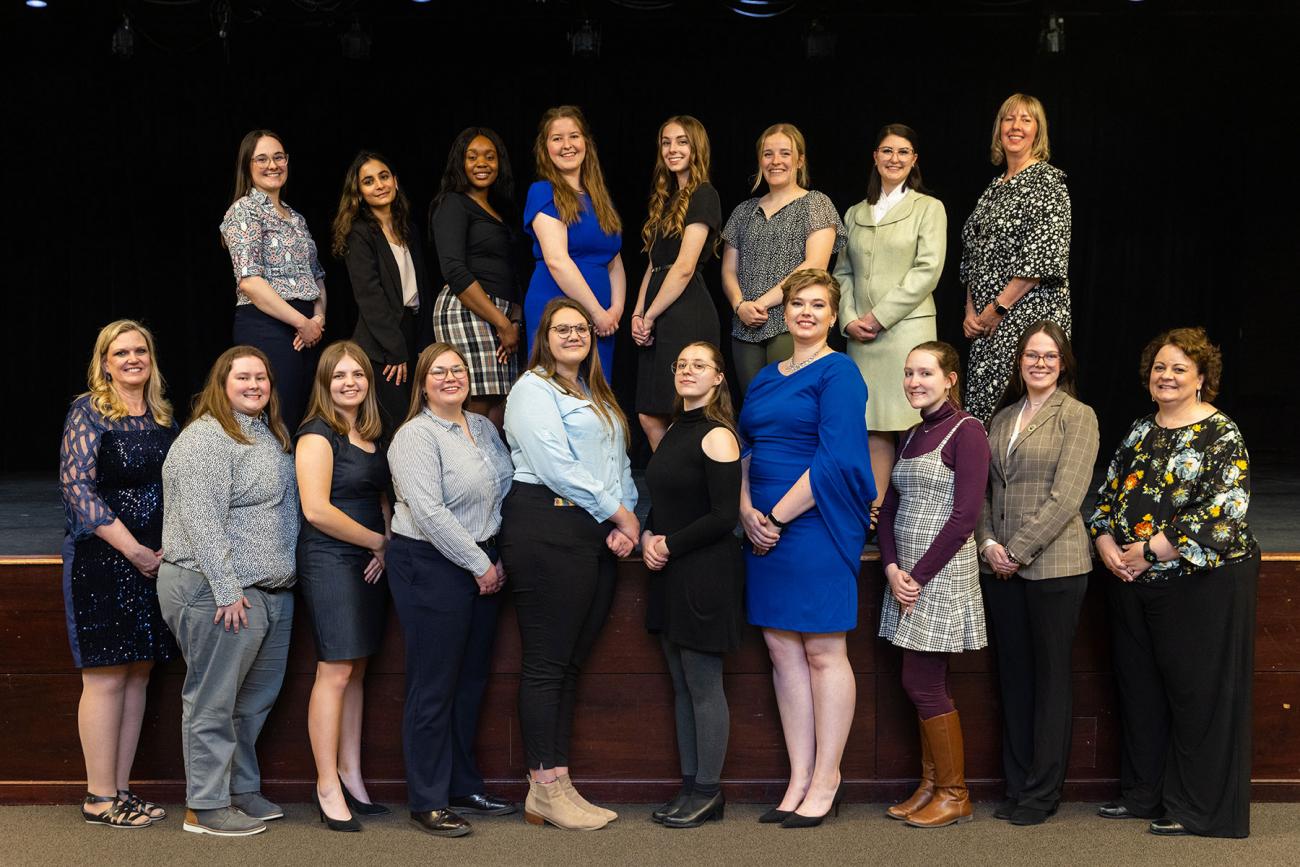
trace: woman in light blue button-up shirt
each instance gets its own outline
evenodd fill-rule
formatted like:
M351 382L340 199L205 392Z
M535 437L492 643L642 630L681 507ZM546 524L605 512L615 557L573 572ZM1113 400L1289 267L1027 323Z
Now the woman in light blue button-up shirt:
M608 615L613 596L617 558L632 553L640 528L633 511L637 497L627 454L628 426L603 374L598 353L592 350L592 323L581 306L565 297L549 302L538 325L528 370L511 390L505 410L505 428L515 468L514 483L502 509L501 555L512 586L522 642L520 720L530 772L530 788L525 810L530 821L577 829L598 828L617 817L613 812L590 804L575 791L569 777L570 739L578 673Z

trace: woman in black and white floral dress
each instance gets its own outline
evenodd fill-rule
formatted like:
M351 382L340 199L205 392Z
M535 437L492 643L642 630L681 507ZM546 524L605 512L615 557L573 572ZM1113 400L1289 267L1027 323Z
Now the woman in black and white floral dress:
M1070 296L1067 276L1071 227L1071 204L1063 172L1047 162L1050 156L1047 121L1041 102L1030 95L1014 94L1004 102L994 123L991 158L994 165L1006 165L1006 172L989 183L964 226L960 278L967 290L963 332L972 341L967 369L966 410L987 426L1013 372L1018 340L1025 327L1039 320L1053 320L1069 337L1071 330Z

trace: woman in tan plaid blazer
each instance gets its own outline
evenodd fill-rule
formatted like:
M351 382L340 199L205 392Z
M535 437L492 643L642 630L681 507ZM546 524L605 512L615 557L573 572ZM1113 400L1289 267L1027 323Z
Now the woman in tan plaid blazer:
M1098 424L1093 410L1074 398L1075 364L1068 338L1055 322L1039 320L1021 334L1012 379L988 430L992 456L988 488L976 535L980 551L982 586L997 655L1003 722L1003 760L1007 797L993 815L1019 825L1039 824L1056 811L1065 777L1071 742L1071 685L1068 677L1071 648L1091 566L1089 540L1079 511L1090 484L1099 446Z

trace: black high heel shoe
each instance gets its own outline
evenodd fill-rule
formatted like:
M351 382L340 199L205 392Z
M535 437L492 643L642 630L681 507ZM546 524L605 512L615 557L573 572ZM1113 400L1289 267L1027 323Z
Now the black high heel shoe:
M807 816L794 812L787 816L781 823L781 828L805 828L819 826L829 816L833 814L838 818L839 808L843 792L843 782L841 782L836 791L830 809L825 813L819 816Z
M793 811L784 811L775 807L770 809L763 814L758 819L759 823L768 824L780 824L788 817L793 814Z
M348 807L355 814L374 816L391 814L391 809L385 806L378 804L363 802L354 797L350 792L340 776L339 780L342 793Z
M362 826L354 815L345 820L337 820L325 815L318 793L314 791L314 798L320 819L331 831L344 832L358 832L362 831Z

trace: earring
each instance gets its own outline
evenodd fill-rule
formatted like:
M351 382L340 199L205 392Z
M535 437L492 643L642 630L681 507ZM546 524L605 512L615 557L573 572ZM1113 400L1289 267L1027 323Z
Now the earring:
M1202 393L1201 388L1198 387L1196 391L1196 398L1198 405L1201 401L1201 395Z

